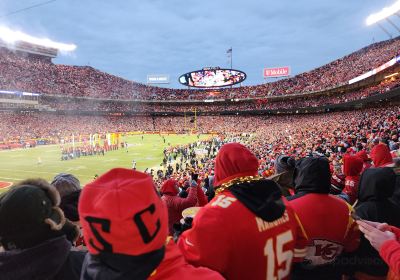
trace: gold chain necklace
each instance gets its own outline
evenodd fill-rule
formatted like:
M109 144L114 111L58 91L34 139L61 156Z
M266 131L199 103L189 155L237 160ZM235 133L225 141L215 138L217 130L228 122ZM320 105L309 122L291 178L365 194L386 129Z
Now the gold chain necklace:
M222 184L221 186L217 187L215 191L216 195L224 191L232 186L236 184L243 183L249 183L253 181L257 181L263 179L263 177L259 176L244 176L246 177L241 177L235 178L227 182Z

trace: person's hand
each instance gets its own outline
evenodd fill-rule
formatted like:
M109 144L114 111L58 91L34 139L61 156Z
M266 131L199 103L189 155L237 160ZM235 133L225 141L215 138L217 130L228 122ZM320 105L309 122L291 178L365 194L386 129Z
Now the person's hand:
M390 231L390 227L387 223L371 222L373 221L362 220L362 222L364 222L371 226L380 230L381 231Z
M373 225L371 225L367 222L362 220L358 220L357 223L361 232L364 233L365 238L370 241L371 245L378 251L379 251L383 243L389 240L395 240L396 238L395 234L389 230L383 231L377 228L387 228L387 225L377 223L376 227Z

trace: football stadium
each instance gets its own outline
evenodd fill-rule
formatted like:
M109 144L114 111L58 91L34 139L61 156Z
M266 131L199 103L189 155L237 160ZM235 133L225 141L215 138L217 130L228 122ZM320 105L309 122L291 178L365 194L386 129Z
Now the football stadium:
M0 8L0 280L27 279L256 279L324 279L329 280L400 279L400 1L390 0L359 3L304 1L310 3L236 3L229 1L179 4L154 1L133 4L89 1L78 7L64 0L14 2L7 0Z

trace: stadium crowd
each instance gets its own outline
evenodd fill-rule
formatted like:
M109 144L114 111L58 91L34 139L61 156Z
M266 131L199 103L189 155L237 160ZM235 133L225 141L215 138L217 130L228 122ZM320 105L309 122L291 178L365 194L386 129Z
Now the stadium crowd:
M88 66L82 67L78 66L56 65L46 60L42 60L14 53L4 48L0 48L0 88L6 90L14 90L56 95L102 98L125 100L137 99L142 100L171 100L206 99L210 97L211 92L196 90L169 89L150 86L126 80L100 71ZM221 90L218 96L222 98L239 98L272 96L319 91L339 86L364 73L381 65L397 55L400 44L400 38L393 39L373 44L323 66L287 79L260 85Z
M387 279L395 279L400 276L399 250L400 170L399 162L400 106L384 107L354 111L314 115L258 117L198 117L199 130L214 130L220 132L218 136L184 146L170 147L164 151L164 170L150 175L134 170L115 168L97 178L82 189L78 180L73 175L63 174L56 176L51 184L41 179L29 179L18 184L0 196L0 242L4 251L0 253L0 276L5 279L114 279L282 279L341 279L344 274L351 279ZM140 118L132 123L123 117L117 122L127 129L131 123L139 127L148 122L151 129L170 127L180 129L183 118ZM32 119L48 120L50 132L57 133L57 120L71 130L82 123L82 118L64 117L61 122L55 115L46 115ZM96 121L96 127L84 126L87 130L111 127L116 120L98 119L92 116ZM26 115L18 126L26 132L32 116ZM154 183L161 197L155 192Z
M148 103L138 102L94 100L90 99L52 98L50 99L45 97L40 99L39 103L45 106L48 110L65 111L85 111L116 112L138 112L142 113L161 112L192 112L196 109L197 112L243 111L262 110L268 109L271 110L304 108L344 103L365 98L373 95L382 94L399 87L400 79L391 78L383 81L378 84L368 86L368 87L348 92L339 92L314 96L310 96L298 97L289 101L285 100L264 99L260 98L246 101L234 102L229 102L197 103L193 104L183 103Z
M0 128L2 132L0 141L7 142L23 141L30 139L51 139L58 144L62 139L71 138L72 134L79 135L87 135L96 133L103 134L110 132L119 132L142 131L152 132L157 131L168 131L179 133L194 129L194 123L190 122L188 118L180 117L157 117L135 116L109 116L105 117L93 116L62 115L43 113L34 113L0 112ZM398 113L398 107L390 107L390 109L369 109L364 111L344 112L338 112L327 115L323 114L317 115L271 116L200 116L196 118L196 127L198 132L203 134L211 132L232 133L248 132L253 133L262 131L266 129L270 130L271 126L275 128L270 135L278 135L283 131L291 131L287 129L303 129L307 127L318 136L321 132L321 128L331 131L336 127L346 127L345 123L354 120L348 127L358 127L357 120L361 121L365 118L373 122L370 115L377 114L376 120L381 120L387 115L392 116ZM299 124L294 127L293 123ZM297 130L296 133L301 133Z
M378 107L350 111L319 114L251 116L199 116L195 118L112 115L108 116L61 114L54 112L0 112L0 148L14 148L16 144L65 143L86 138L92 134L104 135L111 132L182 133L193 131L199 134L212 133L213 137L183 146L170 146L164 150L164 157L159 170L136 171L136 157L131 169L113 168L82 187L78 179L72 174L59 173L51 182L40 179L26 179L0 195L0 279L79 279L83 280L122 279L322 279L331 280L400 279L400 105L382 105ZM38 57L30 58L0 48L0 88L72 96L118 99L166 100L171 99L206 98L209 93L151 87L128 81L91 68L53 64ZM223 97L243 97L272 96L317 91L340 85L352 78L376 67L398 54L400 38L374 44L312 71L273 83L220 91ZM290 106L309 107L364 98L398 86L395 80L347 94L295 100ZM59 103L53 110L136 110L146 112L147 106L128 103L99 102L99 107L87 100L77 104ZM229 109L285 108L284 101L234 104ZM77 146L79 156L104 155L105 151L99 146ZM62 158L69 161L76 156L74 148L62 150ZM221 110L226 106L198 106L198 111ZM151 110L172 110L172 106L156 105Z
M246 144L255 154L260 161L259 174L269 174L274 166L275 159L281 154L289 155L294 158L300 158L314 153L323 154L333 160L347 152L354 153L361 150L369 150L371 144L378 139L384 139L392 151L397 151L399 147L400 128L400 107L368 109L362 111L334 113L328 114L284 116L264 118L258 117L226 117L220 125L216 125L220 117L207 117L214 125L214 131L218 131L227 137L228 142L240 142ZM210 173L213 169L213 157L205 161L201 156L196 162L202 161L202 173ZM199 141L198 145L207 148L209 155L214 146L220 147L221 143L217 145L212 141L206 144ZM180 170L186 173L190 170L182 169L184 165L180 164L178 169L173 166L174 171ZM176 147L171 147L169 151L176 158ZM190 162L191 158L184 157L181 153L183 163ZM252 137L240 135L244 132L252 133ZM186 154L192 154L193 146Z

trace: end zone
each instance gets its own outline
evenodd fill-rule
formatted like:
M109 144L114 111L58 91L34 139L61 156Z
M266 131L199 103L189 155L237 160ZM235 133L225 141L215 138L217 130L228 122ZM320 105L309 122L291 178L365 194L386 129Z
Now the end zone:
M3 189L11 187L13 184L12 182L0 181L0 189Z

